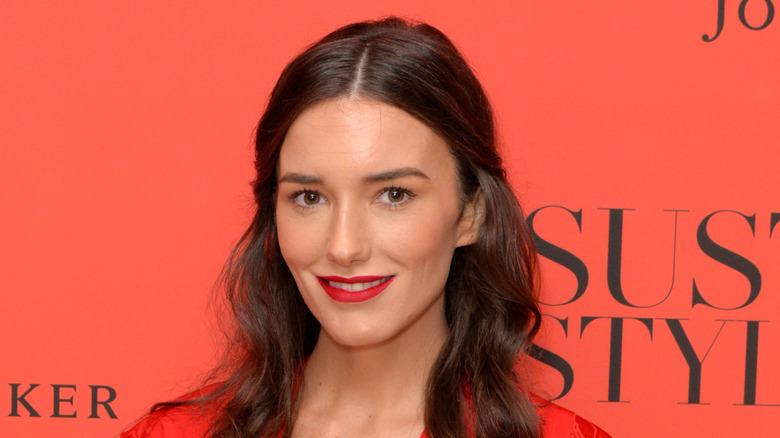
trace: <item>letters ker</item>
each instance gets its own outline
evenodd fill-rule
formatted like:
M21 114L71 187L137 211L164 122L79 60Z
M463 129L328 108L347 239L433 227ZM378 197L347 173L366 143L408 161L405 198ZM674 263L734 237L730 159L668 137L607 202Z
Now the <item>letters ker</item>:
M74 400L77 386L68 384L51 384L52 390L52 409L50 417L55 418L77 418L77 412L74 406ZM8 417L23 417L26 410L26 417L41 417L39 412L40 406L36 408L27 398L40 384L28 384L26 389L19 383L9 383L11 390L11 411ZM110 404L115 401L117 395L115 389L109 386L99 385L89 385L90 391L90 414L87 418L101 419L101 410L112 419L118 418Z

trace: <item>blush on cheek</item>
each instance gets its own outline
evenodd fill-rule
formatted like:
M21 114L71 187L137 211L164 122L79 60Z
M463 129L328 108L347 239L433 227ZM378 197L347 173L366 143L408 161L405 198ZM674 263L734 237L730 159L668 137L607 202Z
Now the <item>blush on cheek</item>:
M416 216L414 219L406 221L404 225L397 229L395 234L397 242L400 246L407 246L406 251L417 252L426 252L440 248L447 248L453 245L457 238L457 227L456 212L453 211L448 214L447 210L455 210L444 206L434 209L430 209L424 214Z
M449 271L449 267L457 239L456 233L457 229L453 219L440 214L436 214L397 224L382 242L375 242L382 252L394 259L397 263L406 267L415 277L415 283L429 287L434 286L432 282L442 286L446 283L446 278Z
M282 255L287 265L292 271L294 266L302 266L314 262L320 254L324 245L322 233L314 233L313 231L325 227L317 223L302 223L300 218L291 217L283 213L277 213L277 237Z

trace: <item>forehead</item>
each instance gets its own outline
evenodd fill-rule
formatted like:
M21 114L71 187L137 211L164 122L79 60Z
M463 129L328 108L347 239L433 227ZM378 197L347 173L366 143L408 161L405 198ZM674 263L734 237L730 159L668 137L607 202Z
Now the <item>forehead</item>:
M388 168L414 166L426 169L431 172L438 171L447 172L455 165L445 140L419 120L402 110L390 105L372 100L347 98L323 101L307 109L296 118L290 127L281 148L279 166L280 172L319 173L339 172L368 173Z

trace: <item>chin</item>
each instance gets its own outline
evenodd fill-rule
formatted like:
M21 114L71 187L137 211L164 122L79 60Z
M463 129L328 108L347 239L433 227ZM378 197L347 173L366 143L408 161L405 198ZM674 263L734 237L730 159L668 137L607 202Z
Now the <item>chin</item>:
M391 340L395 336L388 332L380 327L373 326L367 327L341 327L334 329L330 329L326 326L322 326L322 331L320 338L325 335L336 344L344 347L355 348L361 348L381 345Z

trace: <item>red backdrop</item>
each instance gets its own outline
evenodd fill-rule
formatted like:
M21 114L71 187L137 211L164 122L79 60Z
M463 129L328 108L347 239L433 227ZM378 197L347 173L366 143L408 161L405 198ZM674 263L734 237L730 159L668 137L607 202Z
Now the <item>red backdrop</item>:
M254 2L5 2L0 5L0 182L0 291L0 436L115 436L152 404L185 391L212 365L217 344L206 299L222 263L250 217L251 132L283 64L314 39L347 22L393 14L424 20L439 27L459 45L481 78L497 110L504 156L515 188L532 217L543 257L546 326L538 342L544 354L538 370L542 389L618 437L693 436L767 436L780 411L780 316L780 214L779 175L780 27L770 0L624 2L614 0L581 2L411 2L285 2L285 6Z

